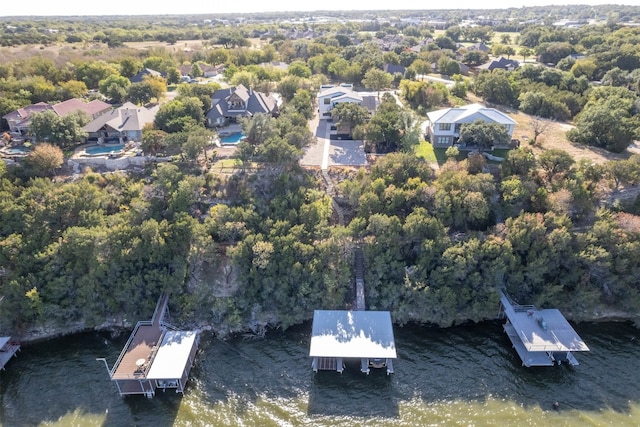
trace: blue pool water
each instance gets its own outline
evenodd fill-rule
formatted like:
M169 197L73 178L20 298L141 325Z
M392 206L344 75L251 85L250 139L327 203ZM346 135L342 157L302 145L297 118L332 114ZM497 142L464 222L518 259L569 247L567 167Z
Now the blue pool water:
M85 149L86 153L91 155L108 154L115 153L119 152L123 150L125 145L123 144L118 144L114 145L97 145L88 147Z
M13 155L20 154L25 154L29 153L30 150L26 147L14 147L10 148L5 148L4 151L5 153Z
M240 142L241 140L245 138L245 136L240 132L234 132L230 134L223 136L220 137L220 142L223 144L236 144Z

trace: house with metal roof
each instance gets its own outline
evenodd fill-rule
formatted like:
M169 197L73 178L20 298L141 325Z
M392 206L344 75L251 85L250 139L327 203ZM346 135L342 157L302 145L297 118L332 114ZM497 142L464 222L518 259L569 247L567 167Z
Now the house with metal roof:
M87 132L88 138L96 140L100 143L105 142L117 142L122 143L128 141L141 141L143 128L149 123L153 123L157 112L159 108L158 106L148 109L144 107L137 106L133 103L127 102L120 107L112 110L99 116L83 127L83 130Z
M315 372L319 370L334 370L341 373L344 368L344 360L349 359L355 359L360 361L361 371L368 374L370 367L385 367L388 374L393 372L393 360L397 358L394 336L391 319L390 312L386 311L373 311L357 310L353 311L335 310L315 310L313 319L312 334L309 354L312 359L312 367Z
M461 126L468 123L473 123L478 120L484 121L486 123L497 123L505 126L511 138L517 122L504 113L492 108L487 108L480 104L471 104L461 107L457 107L444 109L433 111L427 113L428 121L427 133L430 140L434 147L448 147L457 143Z
M225 126L231 123L237 122L239 117L251 117L257 113L270 114L276 117L279 113L277 100L273 96L247 88L241 84L237 86L219 90L213 93L211 109L207 113L206 117L208 126L213 127Z

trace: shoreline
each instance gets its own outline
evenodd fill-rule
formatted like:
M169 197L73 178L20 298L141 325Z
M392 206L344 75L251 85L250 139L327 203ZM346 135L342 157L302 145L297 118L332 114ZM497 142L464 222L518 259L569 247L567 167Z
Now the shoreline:
M43 327L30 330L23 335L11 335L19 341L21 345L26 345L42 343L73 335L92 332L103 333L108 332L112 337L116 337L124 333L129 333L136 325L126 321L109 321L93 327L82 324L77 324L66 328L56 327ZM617 312L611 312L598 314L597 316L589 319L580 321L570 320L573 324L596 323L630 323L636 328L640 329L640 315L633 315L629 313ZM220 339L223 340L227 338L255 332L249 327L242 330L231 332L220 330L211 325L205 325L194 329L200 332L210 332ZM423 324L416 322L411 322L403 326L411 324L419 327L433 329L447 329L447 327L441 327L434 324ZM463 327L471 323L475 324L479 323L501 321L496 317L495 319L487 319L480 322L473 322L469 321L450 326L451 327ZM397 324L393 324L394 327L401 327ZM292 326L300 326L302 322Z

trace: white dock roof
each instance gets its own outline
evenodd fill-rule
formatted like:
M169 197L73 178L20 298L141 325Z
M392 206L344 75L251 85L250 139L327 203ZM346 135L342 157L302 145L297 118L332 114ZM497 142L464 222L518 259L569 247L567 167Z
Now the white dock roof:
M533 309L516 311L504 295L501 300L505 308L505 312L514 329L527 351L569 351L573 352L580 351L589 351L588 347L558 309Z
M196 341L197 336L195 331L166 331L159 348L146 377L148 379L177 379L181 378L188 363L189 355Z
M315 310L314 315L310 348L310 357L374 358L397 358L390 313L386 311L353 311L331 310Z
M0 350L3 347L10 341L11 337L9 336L2 336L4 337L0 337Z

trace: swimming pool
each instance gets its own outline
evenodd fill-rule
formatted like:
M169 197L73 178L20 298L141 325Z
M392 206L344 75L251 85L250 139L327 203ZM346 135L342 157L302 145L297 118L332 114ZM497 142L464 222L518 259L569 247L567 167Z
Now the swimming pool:
M3 152L10 155L24 155L29 153L30 151L31 150L26 147L13 147L9 148L5 148L4 147Z
M242 132L234 132L227 135L221 136L219 141L223 144L236 144L240 142L242 140L246 138L245 135L244 136Z
M90 146L85 149L85 152L90 155L110 154L115 153L121 152L125 146L124 144L117 144L115 145L100 145Z

